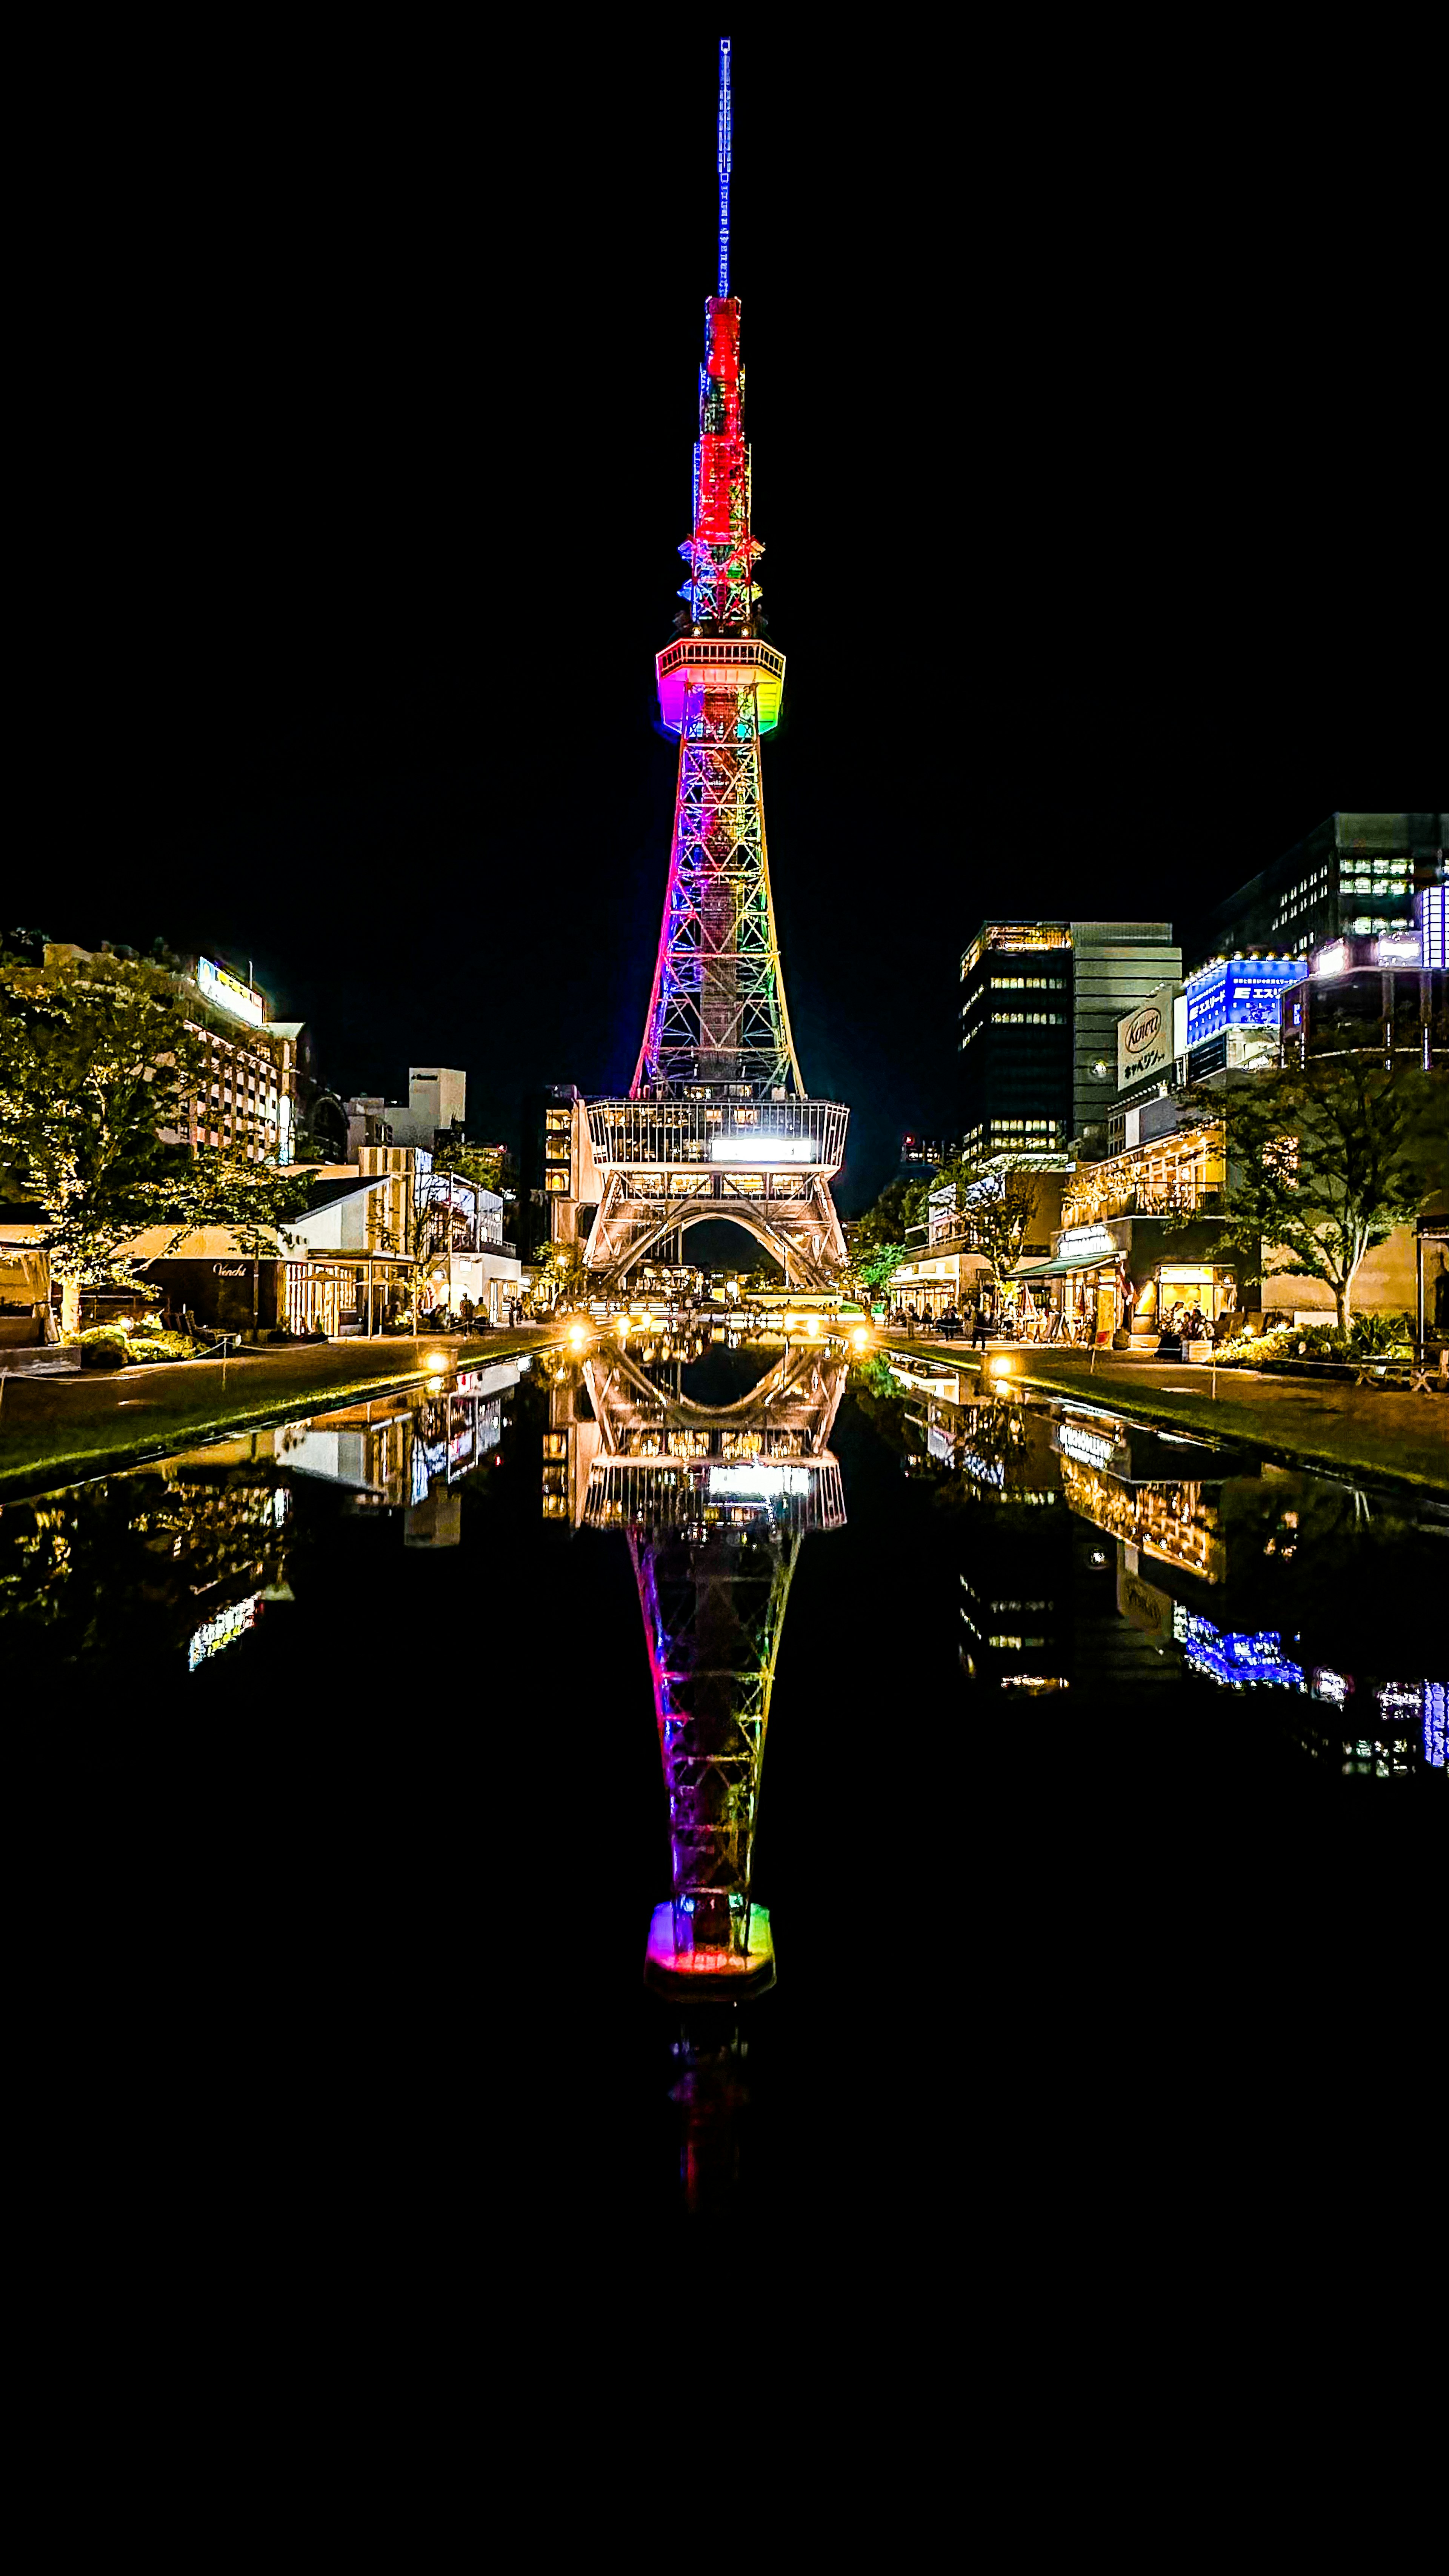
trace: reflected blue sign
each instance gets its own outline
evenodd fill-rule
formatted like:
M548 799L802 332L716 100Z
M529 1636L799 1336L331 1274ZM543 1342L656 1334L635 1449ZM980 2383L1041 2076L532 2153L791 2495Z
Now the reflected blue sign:
M1304 1688L1304 1670L1284 1657L1281 1636L1273 1632L1223 1632L1202 1617L1187 1614L1179 1627L1189 1667L1223 1684L1234 1686L1281 1685L1299 1689Z

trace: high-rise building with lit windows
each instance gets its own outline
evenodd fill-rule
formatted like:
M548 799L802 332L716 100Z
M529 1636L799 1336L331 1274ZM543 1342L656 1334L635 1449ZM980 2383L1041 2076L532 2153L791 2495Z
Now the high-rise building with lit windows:
M962 955L959 1036L962 1149L969 1155L1064 1151L1071 1133L1073 980L1071 934L1066 922L987 921Z
M1105 1137L1107 1111L1116 1091L1116 1022L1182 970L1169 922L988 921L962 954L959 1039L962 1148L969 1156L1064 1152L1074 1138Z
M1444 882L1449 816L1443 813L1335 812L1221 905L1205 922L1202 955L1232 955L1234 951L1262 948L1297 956L1342 936L1365 936L1409 928L1415 919L1415 895Z

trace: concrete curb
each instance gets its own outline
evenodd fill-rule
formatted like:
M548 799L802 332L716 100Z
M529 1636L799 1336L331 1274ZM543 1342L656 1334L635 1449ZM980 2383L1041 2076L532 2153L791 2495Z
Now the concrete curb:
M1126 1394L1093 1378L1084 1364L1080 1389L1054 1378L1037 1375L1017 1363L1012 1369L1012 1385L1066 1402L1083 1401L1161 1429L1186 1430L1218 1444L1236 1448L1275 1464L1313 1468L1341 1477L1348 1475L1403 1488L1421 1496L1449 1496L1449 1435L1446 1440L1444 1473L1436 1477L1404 1466L1395 1467L1340 1447L1324 1448L1295 1436L1291 1443L1224 1419L1194 1379L1164 1404L1157 1390ZM985 1355L952 1350L949 1345L887 1345L888 1355L907 1361L923 1357L960 1370L969 1363L983 1376ZM997 1353L1018 1354L1025 1346L1002 1342Z
M199 1420L172 1424L162 1436L138 1426L120 1428L116 1440L80 1450L55 1449L9 1464L0 1450L0 1502L65 1484L79 1483L253 1429L345 1407L367 1397L391 1394L424 1384L431 1372L417 1364L355 1380L331 1380L310 1389L299 1384L296 1397L279 1397L275 1390L258 1403L228 1403L226 1411ZM500 1363L552 1347L552 1338L537 1337L495 1345L448 1346L451 1371ZM204 1366L220 1370L220 1360L143 1364L133 1371L138 1383L159 1373Z

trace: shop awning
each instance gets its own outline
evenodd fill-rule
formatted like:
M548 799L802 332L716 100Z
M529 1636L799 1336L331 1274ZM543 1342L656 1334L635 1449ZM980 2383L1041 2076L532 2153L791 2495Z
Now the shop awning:
M1080 1253L1052 1260L1042 1265L1035 1275L1039 1277L1057 1276L1116 1267L1117 1254L1098 1251L1090 1253Z

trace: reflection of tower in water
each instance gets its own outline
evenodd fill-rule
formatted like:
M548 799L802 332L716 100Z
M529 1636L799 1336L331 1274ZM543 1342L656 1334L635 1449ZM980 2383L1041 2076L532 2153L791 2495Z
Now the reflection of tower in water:
M802 1538L845 1521L839 1468L827 1445L847 1373L843 1349L813 1341L788 1348L753 1390L734 1404L703 1406L686 1397L667 1353L648 1371L621 1346L603 1348L584 1368L598 1435L583 1511L589 1526L621 1528L628 1538L644 1620L669 1815L672 1889L651 1922L645 1974L664 1990L739 1996L773 1982L773 1949L768 1914L752 1900L752 1869L765 1741L784 1614Z

